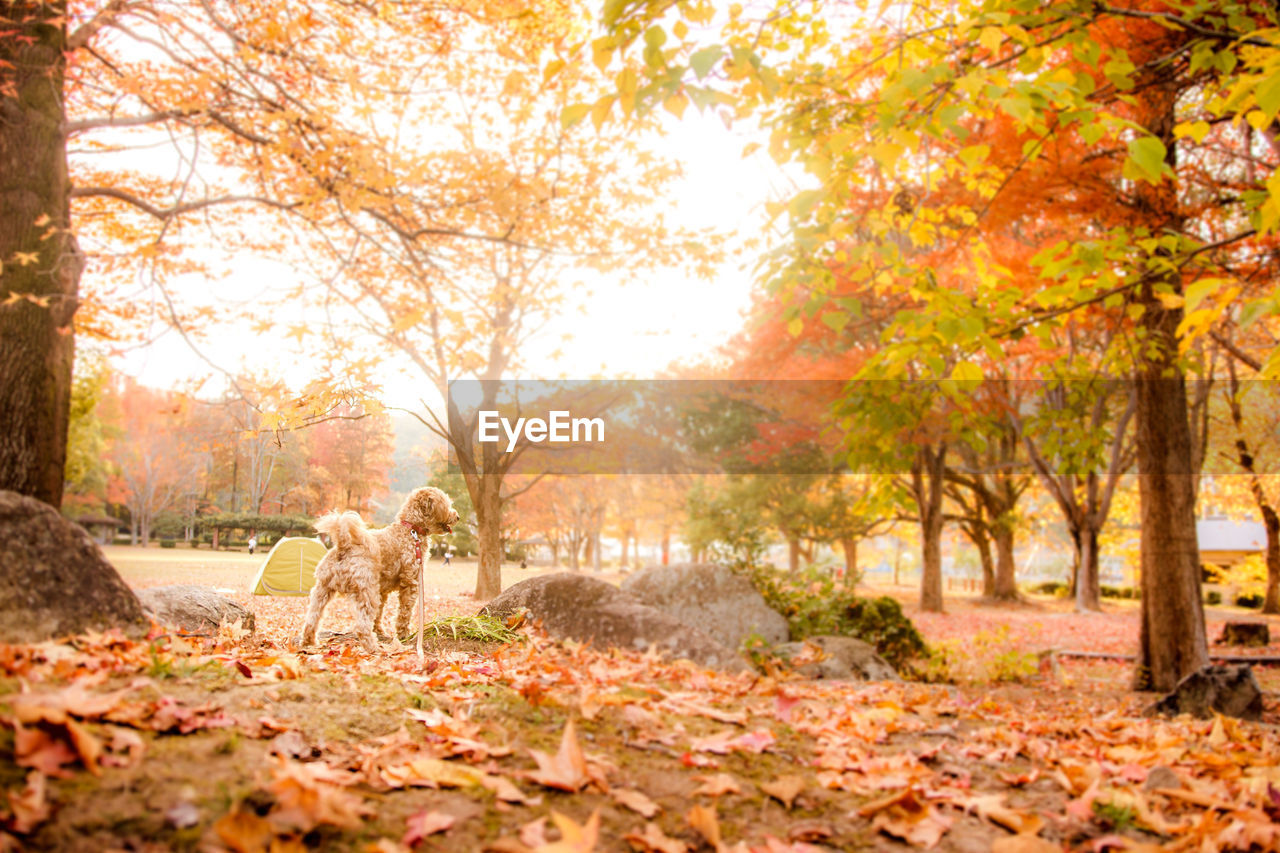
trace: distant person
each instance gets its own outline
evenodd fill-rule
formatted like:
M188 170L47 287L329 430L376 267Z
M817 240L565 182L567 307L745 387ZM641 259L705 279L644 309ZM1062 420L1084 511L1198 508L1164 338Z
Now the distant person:
M454 553L451 548L445 551L443 565L446 566L451 566L451 559Z
M250 555L254 554L257 544L256 535L251 535L248 541L248 549Z
M524 558L522 558L520 564L520 568L523 569L527 569L527 560Z

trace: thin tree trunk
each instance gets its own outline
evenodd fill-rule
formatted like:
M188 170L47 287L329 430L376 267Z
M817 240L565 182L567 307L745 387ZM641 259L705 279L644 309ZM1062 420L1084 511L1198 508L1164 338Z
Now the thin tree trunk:
M1274 508L1269 505L1262 509L1267 538L1266 547L1267 583L1262 612L1268 614L1280 614L1280 517Z
M59 508L63 496L74 348L71 320L78 306L78 285L83 262L71 230L63 100L67 5L65 1L31 2L16 0L5 5L7 33L0 38L0 176L0 263L0 351L0 489L12 490Z
M1075 587L1075 608L1077 612L1101 612L1100 592L1100 568L1098 544L1099 531L1095 527L1085 526L1080 529L1078 537L1077 580Z
M799 570L800 547L800 542L798 538L793 537L788 539L788 571L794 574Z
M840 542L844 558L844 582L847 587L852 588L856 585L858 574L857 554L858 540L852 537L843 537Z
M476 600L488 601L501 593L501 564L502 560L501 543L501 476L493 474L479 473L476 477L479 493L473 501L476 516L478 549L478 564L477 583L474 595Z

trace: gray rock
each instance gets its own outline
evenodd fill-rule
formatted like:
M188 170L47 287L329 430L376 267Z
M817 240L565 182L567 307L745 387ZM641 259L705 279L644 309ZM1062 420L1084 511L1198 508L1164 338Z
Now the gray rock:
M135 596L84 529L65 519L45 503L13 492L0 490L0 643L32 643L67 635L118 628L131 637L143 637L151 626Z
M764 599L746 578L723 566L708 564L678 564L673 566L647 568L631 575L623 581L620 588L645 604L671 616L686 625L703 631L724 645L737 650L751 634L759 635L772 646L789 640L789 628L785 618L767 606Z
M179 584L145 589L138 592L138 598L146 610L152 614L157 622L186 634L215 635L222 624L240 623L242 628L251 631L255 628L255 616L240 604L217 593L209 588L196 585Z
M1172 716L1185 713L1201 719L1211 718L1215 712L1228 716L1255 721L1261 718L1263 707L1261 690L1248 664L1235 666L1229 665L1207 666L1184 677L1173 691L1152 706L1148 712Z
M815 645L826 654L824 659L797 667L796 672L812 679L860 681L901 681L900 677L894 668L878 654L873 646L857 638L827 635L807 637L803 642L786 643L775 648L774 653L787 660L799 655L807 644Z
M532 578L513 585L482 609L481 613L505 620L523 609L553 637L589 642L600 647L643 651L652 645L669 657L686 658L709 668L733 672L750 670L749 665L735 650L719 643L708 635L650 607L603 581L571 573L559 573Z

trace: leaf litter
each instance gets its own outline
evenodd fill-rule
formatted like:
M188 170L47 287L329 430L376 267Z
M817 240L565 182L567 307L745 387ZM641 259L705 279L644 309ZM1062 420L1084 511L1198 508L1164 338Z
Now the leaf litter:
M514 643L497 644L437 634L424 666L406 645L369 656L339 638L319 650L298 651L288 639L298 614L262 619L254 636L231 630L207 639L158 636L135 642L110 632L57 643L0 647L0 849L268 851L324 849L402 853L407 850L584 851L811 851L856 849L1045 851L1264 850L1280 848L1280 747L1274 706L1261 725L1228 720L1151 719L1141 713L1149 698L1115 690L1123 670L1096 662L1070 663L1014 684L847 684L706 671L687 663L554 641L525 626ZM963 615L930 619L930 639L962 636L974 623ZM1129 630L1124 620L1111 620L1103 644ZM1045 632L1022 624L1012 630L1019 643Z

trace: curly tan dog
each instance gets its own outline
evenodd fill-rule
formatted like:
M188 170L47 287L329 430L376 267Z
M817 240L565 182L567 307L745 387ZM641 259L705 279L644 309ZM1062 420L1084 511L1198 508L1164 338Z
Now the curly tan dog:
M343 593L353 598L357 611L356 637L368 652L378 649L374 631L379 629L383 609L390 591L398 591L399 610L396 622L396 637L407 635L418 587L419 567L422 561L424 541L429 534L449 533L459 517L447 495L438 488L426 487L415 490L405 501L392 524L378 530L369 530L356 512L331 512L318 519L314 528L330 537L333 545L317 566L301 642L305 646L313 643L322 613L334 594Z

